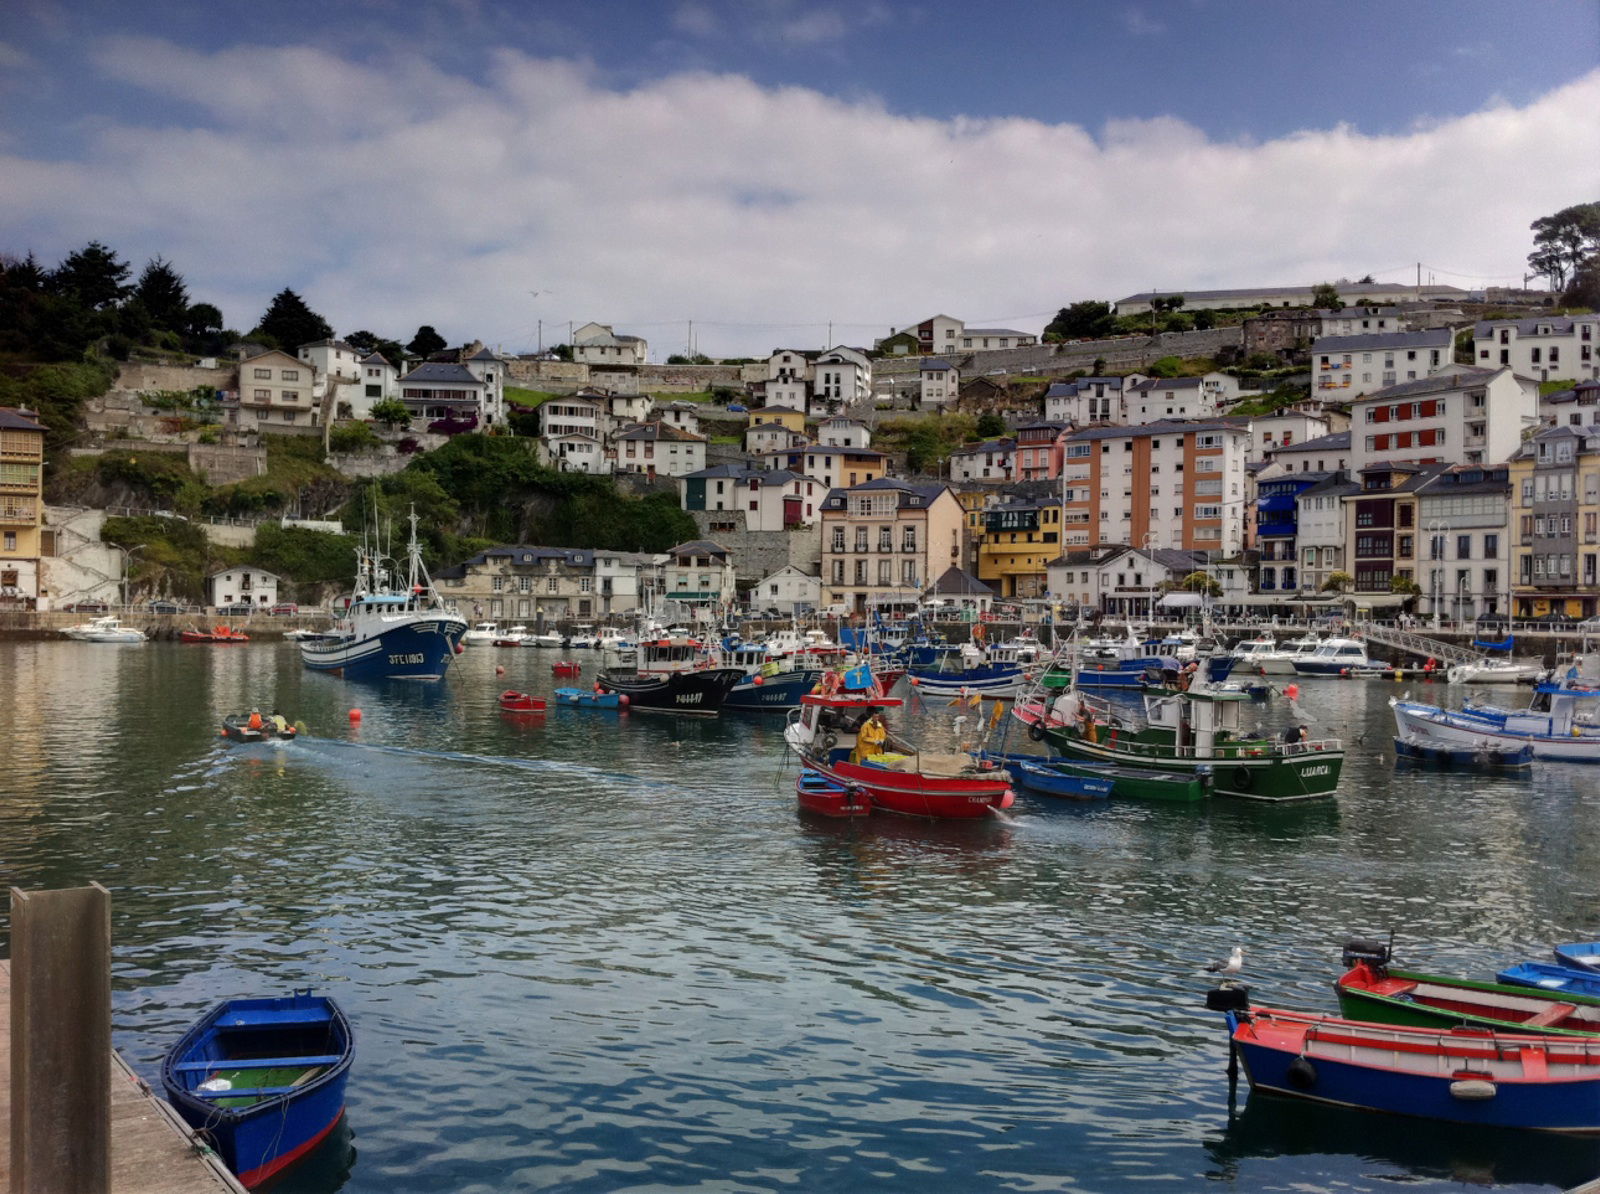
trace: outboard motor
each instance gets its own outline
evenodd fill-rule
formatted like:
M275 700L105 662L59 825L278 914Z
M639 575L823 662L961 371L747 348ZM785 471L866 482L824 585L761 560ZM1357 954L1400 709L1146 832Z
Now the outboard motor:
M1250 1010L1250 987L1245 984L1227 982L1207 991L1205 995L1205 1009L1212 1011L1245 1013Z
M1391 947L1383 942L1370 939L1353 938L1348 940L1343 947L1342 960L1346 968L1352 968L1361 963L1366 963L1374 973L1382 975L1391 959Z

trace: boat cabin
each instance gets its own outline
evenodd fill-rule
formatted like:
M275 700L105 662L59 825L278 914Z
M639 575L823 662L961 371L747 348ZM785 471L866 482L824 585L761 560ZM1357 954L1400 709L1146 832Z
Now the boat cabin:
M833 760L848 757L855 747L858 731L874 712L903 705L901 699L854 693L829 694L813 693L802 696L798 716L791 727L790 744L803 753L809 751Z
M700 641L684 637L667 637L641 642L638 647L637 667L640 672L651 673L666 673L690 671L705 665L709 660Z
M1344 639L1329 639L1317 646L1307 657L1307 661L1320 665L1332 665L1336 667L1363 666L1368 662L1368 655L1364 644L1356 640Z

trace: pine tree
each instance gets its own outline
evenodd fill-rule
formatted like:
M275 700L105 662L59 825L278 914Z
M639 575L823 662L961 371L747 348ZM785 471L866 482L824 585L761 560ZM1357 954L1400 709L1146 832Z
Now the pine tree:
M425 358L448 347L447 341L430 325L422 325L410 343L406 346L408 351L417 356Z
M285 351L292 353L302 345L332 338L332 329L328 322L309 308L303 299L291 289L286 288L275 296L253 334L269 339Z
M142 304L152 323L165 330L182 333L186 328L190 304L185 281L169 263L159 256L148 262L133 291L133 297Z
M92 241L82 249L68 255L51 275L51 287L56 293L73 300L89 310L101 310L114 307L128 295L130 288L126 282L131 268L119 259L115 252L100 242Z

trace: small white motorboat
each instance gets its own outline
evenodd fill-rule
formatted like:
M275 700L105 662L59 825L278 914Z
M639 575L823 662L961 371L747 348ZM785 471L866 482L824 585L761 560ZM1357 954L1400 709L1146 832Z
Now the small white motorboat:
M474 627L463 634L461 641L462 646L491 646L500 635L498 623L494 621L479 621Z
M147 636L140 630L134 627L122 625L116 616L108 615L66 628L62 632L75 641L102 643L142 643L147 641Z

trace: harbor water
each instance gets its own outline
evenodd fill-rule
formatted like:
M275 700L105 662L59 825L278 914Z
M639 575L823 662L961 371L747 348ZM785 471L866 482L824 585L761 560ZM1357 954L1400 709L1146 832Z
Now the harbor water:
M280 1189L304 1191L982 1191L1549 1189L1600 1176L1600 1143L1466 1130L1250 1098L1242 1080L1231 1108L1221 1016L1203 1011L1204 966L1240 944L1256 1000L1329 1012L1344 938L1394 934L1398 960L1417 968L1481 976L1562 940L1600 937L1600 770L1537 763L1530 778L1394 769L1387 699L1409 684L1333 680L1302 683L1313 734L1342 737L1351 751L1337 800L1275 808L1219 799L1202 806L1055 803L1023 795L1008 816L978 823L818 822L797 814L780 716L684 718L555 709L533 718L498 711L503 687L549 693L555 651L469 649L442 685L370 687L304 671L292 645L198 646L1 642L0 864L7 884L31 888L103 883L114 895L114 1044L147 1080L186 1025L218 999L310 987L341 1002L357 1034L346 1129ZM987 713L917 702L893 720L946 750L989 733ZM217 737L221 716L255 706L306 722L308 735L285 745L235 746ZM1277 697L1251 712L1273 733L1290 719ZM580 652L588 685L599 660Z

